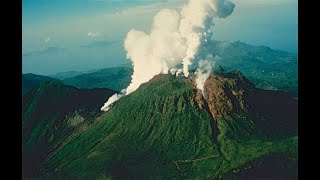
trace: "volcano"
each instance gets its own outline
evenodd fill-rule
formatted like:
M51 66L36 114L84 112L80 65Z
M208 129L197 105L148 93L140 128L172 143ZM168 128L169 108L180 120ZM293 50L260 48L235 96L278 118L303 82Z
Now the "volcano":
M287 93L258 89L238 71L232 71L227 73L212 73L205 83L203 92L195 88L195 77L188 78L169 75L157 75L148 82L143 84L135 91L116 102L108 112L99 113L91 117L85 128L81 128L77 123L73 126L76 130L62 138L55 146L48 146L37 166L39 172L35 177L46 178L81 178L124 179L217 179L243 172L252 171L272 157L281 155L280 167L284 168L287 173L285 177L297 178L297 148L298 144L297 131L297 101ZM34 127L26 127L26 131L48 133L53 128L45 129L38 129ZM30 105L23 108L24 121L28 122L27 114L36 108ZM54 126L56 133L61 133L65 131L66 126ZM54 117L54 113L42 118L44 124ZM259 175L259 177L278 177L279 173L275 174ZM64 121L65 117L58 117L52 121ZM57 101L58 106L63 106L64 102ZM40 121L36 117L35 122Z

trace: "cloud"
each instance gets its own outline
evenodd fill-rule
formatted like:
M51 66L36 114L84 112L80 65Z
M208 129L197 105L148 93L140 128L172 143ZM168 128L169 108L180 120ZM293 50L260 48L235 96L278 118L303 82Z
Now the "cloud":
M39 50L27 52L22 54L24 56L34 56L46 54L53 53L57 53L62 51L63 49L64 48L53 47L49 47L43 50Z
M123 96L127 95L135 91L143 83L147 82L158 74L168 74L173 67L175 71L181 73L188 78L189 74L189 68L201 48L203 44L207 43L207 39L211 38L212 32L213 20L215 17L220 18L224 18L228 16L233 12L235 5L227 0L190 0L179 11L175 9L161 9L154 17L150 30L146 32L140 30L132 29L128 32L124 42L124 46L127 53L127 58L132 61L134 71L132 76L132 80L130 84L125 90L125 94L117 94L106 102L104 107L100 110L108 111L111 104L115 102ZM210 72L210 68L205 70L206 63L200 63L201 69L198 70L199 78L199 83L203 83ZM201 88L202 84L198 85Z
M51 41L51 39L52 38L48 37L44 39L44 42L47 43Z
M127 95L134 91L143 83L147 82L155 75L162 73L166 74L171 68L175 68L181 64L183 67L183 73L187 78L189 74L189 67L197 54L201 47L202 43L206 43L208 38L210 38L212 33L211 29L214 24L212 23L214 17L223 18L227 17L233 12L235 5L229 1L223 0L189 0L187 4L179 11L171 9L163 9L154 16L153 23L149 33L133 29L128 32L124 45L127 52L127 58L130 58L134 66L134 73L132 76L132 82L127 88Z
M115 17L122 16L127 17L141 15L143 14L144 15L147 13L155 13L160 10L166 8L175 8L179 7L185 3L187 1L185 0L151 0L149 1L144 1L144 2L145 3L134 6L131 6L126 8L122 8L122 9L112 13L105 14L105 17ZM143 1L136 1L138 2L142 2Z
M88 35L88 37L93 38L100 36L100 33L98 32L89 32Z

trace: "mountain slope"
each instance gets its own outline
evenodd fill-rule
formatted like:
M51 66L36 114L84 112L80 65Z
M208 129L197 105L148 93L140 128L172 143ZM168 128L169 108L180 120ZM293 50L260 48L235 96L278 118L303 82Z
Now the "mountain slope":
M250 119L250 122L245 124L253 124L258 127L257 130L264 131L262 134L267 135L267 131L270 136L283 136L287 135L289 136L297 133L298 112L297 105L297 101L293 97L288 94L283 92L266 90L256 89L252 83L239 71L232 71L222 75L211 74L204 85L204 99L208 104L210 112L214 118L219 122L219 120L227 117L234 116L233 119L243 118L246 119ZM247 133L251 135L251 132ZM235 136L241 136L239 134Z
M107 167L113 177L124 176L140 178L149 177L153 174L160 177L165 174L169 176L175 176L176 167L170 160L177 160L196 156L200 158L210 156L217 154L214 146L211 141L210 118L204 111L200 111L196 109L196 105L192 98L186 99L192 94L192 87L179 80L175 80L170 77L165 77L172 79L168 81L166 79L152 83L147 86L142 86L139 91L125 97L123 101L119 101L110 111L97 119L95 124L87 131L70 140L68 144L60 150L55 155L49 162L62 171L77 173L78 172L80 176L103 175ZM115 165L120 167L122 173L113 171ZM78 149L76 148L87 142L85 147ZM121 163L122 156L129 161ZM144 162L141 158L146 156L149 157ZM83 162L82 169L79 165L78 162ZM137 163L143 167L134 166ZM65 158L63 154L70 154ZM167 92L161 91L165 89L169 90ZM202 137L200 141L198 137Z
M132 68L128 67L116 67L112 68L108 68L100 70L95 72L82 74L80 75L69 78L63 79L63 83L69 85L74 86L81 89L104 88L108 88L113 89L117 91L120 91L125 88L130 84L131 80L131 76L133 72Z
M42 82L48 81L52 81L54 80L59 81L55 79L47 76L43 76L30 73L27 74L22 74L22 95L24 95L28 92L33 88L40 84Z
M50 77L55 78L61 80L68 78L69 78L83 74L87 73L88 72L76 71L69 71L65 72L62 72L56 73L52 75L50 75Z
M206 83L206 91L204 96L192 86L192 80L168 75L157 75L149 82L140 86L138 90L124 97L115 104L111 110L96 118L86 130L79 132L68 138L48 155L41 167L41 173L43 177L94 178L125 178L150 179L177 178L181 179L190 178L208 179L217 178L232 171L277 153L281 153L290 158L295 167L297 156L297 139L295 131L286 131L285 127L280 126L274 130L272 125L273 117L269 117L258 109L259 104L254 104L252 98L258 102L263 99L254 95L259 92L238 71L222 75L212 75ZM291 98L284 98L282 105L294 103ZM280 119L285 125L291 119ZM290 114L295 111L293 104Z
M299 94L298 93L298 58L297 54L290 53L278 50L274 50L268 47L262 46L255 46L251 45L238 41L234 42L222 41L212 41L209 47L207 47L209 52L211 52L213 56L217 56L220 58L216 58L218 64L220 65L228 71L231 70L236 69L240 71L251 81L259 88L270 90L279 90L289 92L295 95Z
M59 145L65 138L69 136L75 131L85 128L90 121L100 114L99 109L103 104L115 91L107 89L98 89L87 91L82 90L69 86L64 85L56 81L48 81L42 83L24 96L22 107L22 130L23 164L24 169L23 170L24 176L36 176L38 173L40 163L43 157L46 157L49 151Z

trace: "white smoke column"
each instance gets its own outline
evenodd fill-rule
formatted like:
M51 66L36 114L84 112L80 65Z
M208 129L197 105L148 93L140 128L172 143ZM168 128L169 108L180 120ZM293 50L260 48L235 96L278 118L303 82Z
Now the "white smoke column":
M147 82L156 75L161 73L166 74L170 72L176 72L176 75L183 72L187 78L189 74L189 67L195 57L202 42L206 41L206 32L210 32L210 28L214 17L218 17L223 18L231 14L235 5L229 1L221 0L189 0L179 13L175 10L165 9L161 10L155 15L151 29L149 34L138 30L133 29L129 31L125 40L124 45L127 52L127 58L131 59L133 67L133 72L131 84L127 88L125 94L124 93L112 96L102 109L107 111L109 106L124 95L127 95L134 91L143 83ZM183 69L177 69L178 66L182 66ZM169 70L176 67L176 70L171 71Z
M223 0L189 0L189 3L182 8L181 14L182 18L180 22L180 26L179 29L182 35L187 41L187 48L186 55L183 59L183 73L187 78L189 74L189 67L192 63L192 61L197 52L202 40L203 35L205 35L205 31L211 26L205 22L213 22L213 17L216 16L222 18L224 18L228 16L232 13L235 6L232 2L227 1Z
M180 13L174 10L165 9L158 12L158 13L154 18L153 24L149 35L141 31L135 30L131 30L128 34L124 44L127 54L127 58L131 58L134 69L134 73L132 76L132 81L127 90L127 95L134 91L143 83L147 82L154 76L161 73L168 73L168 70L182 64L183 66L183 72L186 77L189 75L189 66L197 53L206 30L210 29L210 25L206 22L212 22L214 16L223 18L231 14L235 5L229 1L221 0L189 0L188 4L183 7Z
M191 65L191 62L197 52L201 42L201 36L203 32L204 26L205 18L207 14L205 8L209 7L208 4L209 1L205 0L190 0L189 3L182 8L181 13L182 18L180 22L179 30L182 36L186 39L187 49L186 54L182 61L183 67L183 72L186 77L188 77L189 73L189 65Z
M143 83L147 82L156 75L162 73L167 74L171 68L175 67L180 64L182 59L185 55L186 49L186 41L181 35L179 31L180 16L178 12L174 10L164 9L159 11L154 18L150 34L147 34L141 31L132 30L128 33L124 43L124 46L127 52L127 58L132 59L134 74L133 72L131 84L127 87L127 95L134 91Z
M111 105L115 102L119 100L119 99L125 95L125 89L124 89L120 92L122 93L112 95L104 105L105 106L101 107L101 111L105 111L105 112L109 110Z
M205 60L200 60L198 63L198 67L195 73L196 75L196 85L199 90L201 90L202 94L204 94L204 85L207 79L212 71L213 66L212 62L214 62L207 59Z

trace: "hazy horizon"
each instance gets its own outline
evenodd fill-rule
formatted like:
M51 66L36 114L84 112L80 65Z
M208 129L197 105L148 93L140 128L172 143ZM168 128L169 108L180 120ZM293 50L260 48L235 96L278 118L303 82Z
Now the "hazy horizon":
M44 75L51 75L59 72L74 71L84 71L115 66L131 62L127 58L122 44L127 32L131 29L141 29L145 31L149 29L154 15L159 10L163 8L179 8L186 0L163 0L159 1L151 0L80 0L76 1L72 0L68 1L28 0L23 0L23 24L22 73L32 73ZM215 21L214 34L214 40L241 41L252 45L261 46L267 46L273 49L281 50L298 54L298 0L282 0L278 1L272 0L261 0L254 2L247 0L232 0L236 5L234 12L231 16L225 19L218 19Z

